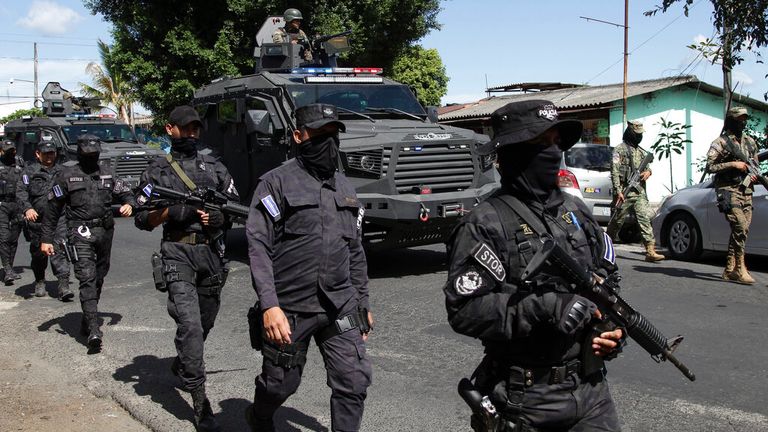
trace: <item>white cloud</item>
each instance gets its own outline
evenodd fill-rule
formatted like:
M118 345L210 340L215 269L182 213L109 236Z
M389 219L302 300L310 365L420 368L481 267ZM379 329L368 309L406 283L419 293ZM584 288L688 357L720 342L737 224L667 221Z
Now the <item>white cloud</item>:
M693 40L694 44L698 44L704 42L708 39L707 37L701 34L698 35L693 38Z
M82 20L82 16L72 9L47 0L37 0L32 3L26 17L20 18L16 23L31 30L36 30L46 34L63 34L67 32L72 25Z

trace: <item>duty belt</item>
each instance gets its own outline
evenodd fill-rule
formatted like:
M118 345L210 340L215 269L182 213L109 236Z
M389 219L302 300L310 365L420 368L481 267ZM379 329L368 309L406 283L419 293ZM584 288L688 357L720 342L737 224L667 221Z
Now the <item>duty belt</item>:
M569 377L581 373L581 362L576 359L568 361L564 364L559 366L537 367L511 366L509 368L510 374L518 375L515 378L521 382L527 387L537 384L559 384L563 382Z
M106 216L103 218L87 220L68 220L66 225L70 228L75 228L83 225L90 228L99 227L104 227L108 217Z
M163 234L163 240L167 241L183 243L192 245L205 244L209 244L210 240L208 236L204 234L200 233L192 232L174 231L166 230Z

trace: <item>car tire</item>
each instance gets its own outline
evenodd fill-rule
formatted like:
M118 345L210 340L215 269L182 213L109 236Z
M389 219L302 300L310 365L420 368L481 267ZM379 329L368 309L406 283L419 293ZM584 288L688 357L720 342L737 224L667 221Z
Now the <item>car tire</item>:
M691 261L699 257L702 251L701 234L697 223L688 213L676 213L671 216L668 223L665 232L665 243L668 249L670 257L677 260Z

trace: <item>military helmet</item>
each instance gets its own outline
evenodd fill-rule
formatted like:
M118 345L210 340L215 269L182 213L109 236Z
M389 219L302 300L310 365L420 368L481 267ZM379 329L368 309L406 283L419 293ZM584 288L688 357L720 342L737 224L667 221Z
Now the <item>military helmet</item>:
M301 13L298 9L294 8L288 8L284 13L284 19L286 24L287 24L294 20L303 20L303 17Z

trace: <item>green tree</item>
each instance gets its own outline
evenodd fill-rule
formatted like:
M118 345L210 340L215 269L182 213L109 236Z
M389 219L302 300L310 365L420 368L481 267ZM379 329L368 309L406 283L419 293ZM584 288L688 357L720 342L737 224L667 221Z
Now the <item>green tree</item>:
M300 0L289 2L274 0L226 0L200 1L172 0L163 1L83 0L91 12L103 15L113 26L114 45L106 63L115 66L126 74L137 93L142 104L161 116L177 104L188 102L194 90L218 77L241 75L254 72L254 36L262 22L269 16L282 14L287 7L298 7L305 17L304 28L307 34L328 34L350 29L354 31L351 41L351 50L341 58L340 65L381 66L389 75L396 60L421 38L434 29L440 29L437 20L440 0L354 0L318 1Z
M9 122L9 121L21 118L25 116L38 117L45 117L41 109L37 108L32 108L30 109L20 109L11 113L4 117L0 118L0 124L4 124Z
M418 100L424 106L439 105L441 97L447 93L447 84L449 80L437 49L425 49L419 45L410 48L397 58L393 65L391 76L395 80L408 85L415 89Z
M726 97L726 105L730 102L727 96L731 92L729 74L733 67L743 61L742 52L747 51L753 52L757 57L757 62L762 63L758 49L768 45L768 3L764 0L710 0L713 6L712 21L718 33L719 43L715 44L708 40L697 49L705 54L709 52L711 61L717 60L721 61L724 74ZM665 12L681 2L686 17L695 0L662 0L661 4L652 10L645 12L646 16L654 16L658 11ZM768 92L763 96L768 101Z
M687 143L693 142L685 138L686 130L692 126L665 120L662 116L659 122L655 123L661 126L661 131L656 142L651 147L651 149L659 160L665 158L669 159L670 192L674 192L675 188L673 179L672 158L672 153L681 154Z
M98 49L102 64L91 62L86 66L85 72L90 75L93 82L91 86L84 83L79 83L82 91L86 96L99 98L103 104L115 106L117 112L121 120L131 124L130 107L136 100L131 88L123 73L120 71L120 67L111 63L111 50L109 45L98 39Z

